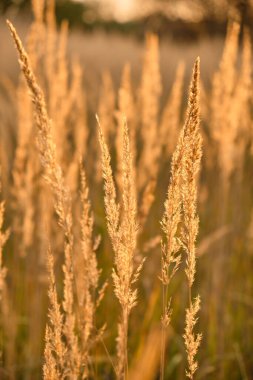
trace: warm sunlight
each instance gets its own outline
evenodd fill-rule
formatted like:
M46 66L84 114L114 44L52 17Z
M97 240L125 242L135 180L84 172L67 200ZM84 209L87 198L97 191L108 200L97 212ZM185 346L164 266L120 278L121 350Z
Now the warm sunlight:
M0 380L253 380L253 93L253 0L0 0L0 25L1 47L0 70Z

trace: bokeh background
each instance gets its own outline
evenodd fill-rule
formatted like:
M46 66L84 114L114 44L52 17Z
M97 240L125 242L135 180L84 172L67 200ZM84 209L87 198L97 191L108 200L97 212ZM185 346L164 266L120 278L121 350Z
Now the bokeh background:
M200 55L202 62L202 77L205 82L210 82L210 74L216 67L221 54L228 18L241 19L243 25L251 25L253 10L252 2L239 0L226 1L210 0L203 1L191 0L187 1L181 0L176 1L162 0L126 0L122 1L112 0L75 0L71 1L59 0L56 4L56 18L59 26L63 19L68 20L70 31L69 51L73 54L77 54L82 60L89 75L85 76L95 85L102 70L110 69L117 85L119 84L122 67L125 62L129 61L133 69L134 81L140 76L143 51L143 41L147 31L157 33L160 38L161 59L160 59L164 93L167 93L177 64L180 59L192 63L196 56ZM14 57L14 53L9 42L8 34L5 24L5 19L9 18L16 21L21 36L25 36L32 18L32 12L29 0L12 1L2 0L0 5L1 19L1 43L4 53L1 58L0 68L12 76L17 70L17 63ZM189 74L190 70L187 64L187 71Z

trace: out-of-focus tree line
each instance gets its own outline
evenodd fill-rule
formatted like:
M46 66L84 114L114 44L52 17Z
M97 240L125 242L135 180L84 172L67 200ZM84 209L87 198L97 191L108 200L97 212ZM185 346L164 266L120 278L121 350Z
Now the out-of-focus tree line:
M204 34L217 34L225 32L227 20L230 18L240 20L243 25L250 25L253 20L253 0L154 0L140 0L130 1L134 6L135 11L127 18L120 20L117 16L117 11L113 8L117 1L109 0L55 0L57 21L59 22L63 19L67 19L69 23L70 27L84 28L88 31L99 27L109 31L114 30L141 35L148 29L161 35L165 34L169 31L171 36L181 38L186 36L195 38ZM0 0L0 14L7 14L11 12L19 15L26 13L28 16L31 11L30 0Z

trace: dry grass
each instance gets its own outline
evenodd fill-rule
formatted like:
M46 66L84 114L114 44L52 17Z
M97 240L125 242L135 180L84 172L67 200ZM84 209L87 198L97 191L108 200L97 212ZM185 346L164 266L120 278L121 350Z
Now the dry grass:
M243 30L242 49L239 44L240 24L230 22L221 62L213 78L211 91L200 82L200 59L196 58L191 79L185 117L183 122L185 63L179 62L168 99L162 108L162 76L160 70L160 53L158 36L147 34L142 72L139 83L133 83L130 63L125 64L118 90L109 71L104 70L100 92L97 96L97 126L83 82L85 75L79 59L67 59L68 25L64 21L57 30L54 13L54 0L46 2L33 1L34 19L24 45L13 24L7 22L18 53L22 73L16 89L6 78L1 82L13 113L14 142L8 134L1 135L1 147L6 147L0 157L4 201L0 202L0 276L1 378L84 379L112 378L123 379L174 379L216 378L249 379L253 366L251 357L251 325L252 291L250 241L252 185L247 175L252 165L252 142L251 39L247 29ZM8 126L9 120L3 119L1 123ZM243 326L245 333L243 337L239 334Z

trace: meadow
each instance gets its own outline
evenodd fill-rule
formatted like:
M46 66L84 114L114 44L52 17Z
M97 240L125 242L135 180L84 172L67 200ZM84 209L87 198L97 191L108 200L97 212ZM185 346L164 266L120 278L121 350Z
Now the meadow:
M148 31L144 40L97 33L87 35L69 30L67 20L57 26L53 0L45 2L33 0L33 23L1 19L1 33L5 54L0 63L0 316L0 379L106 379L153 380L210 379L251 380L253 375L252 345L253 339L253 255L253 213L252 48L250 31L237 20L229 20L225 37L183 43L161 38Z

